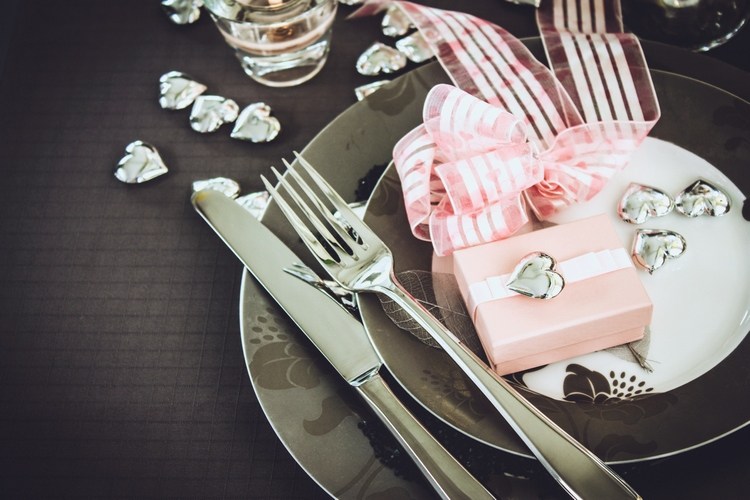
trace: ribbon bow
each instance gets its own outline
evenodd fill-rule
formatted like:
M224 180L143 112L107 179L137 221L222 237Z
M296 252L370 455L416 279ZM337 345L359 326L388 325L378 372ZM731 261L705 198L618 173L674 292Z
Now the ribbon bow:
M453 86L440 84L430 91L423 106L423 123L400 140L394 149L394 162L401 179L409 222L414 235L421 239L432 240L437 255L446 255L457 249L509 237L529 221L527 206L541 219L545 219L567 205L588 200L600 191L611 176L623 167L640 140L629 131L625 123L583 124L561 131L547 150L541 152L527 137L527 124L521 119L497 106L493 106Z
M394 148L394 162L401 178L408 218L415 237L432 241L437 255L446 255L461 248L511 236L528 221L530 208L542 221L569 204L587 201L602 189L610 177L622 168L659 118L658 103L637 38L623 31L618 1L582 5L573 0L543 3L536 16L553 71L539 62L520 41L495 24L459 12L443 11L404 1L370 0L356 14L366 15L393 3L399 7L419 30L458 89L443 84L430 91L424 106L424 123L405 136Z

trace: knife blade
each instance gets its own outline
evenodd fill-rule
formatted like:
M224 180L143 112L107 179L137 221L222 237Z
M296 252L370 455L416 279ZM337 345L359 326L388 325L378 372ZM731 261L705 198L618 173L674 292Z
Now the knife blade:
M399 401L379 374L382 362L367 337L363 326L337 302L324 293L283 270L301 261L294 253L265 226L236 202L218 191L204 190L193 194L191 200L195 209L324 356L349 385L355 389L394 435L414 461L436 492L443 498L494 498L422 425Z

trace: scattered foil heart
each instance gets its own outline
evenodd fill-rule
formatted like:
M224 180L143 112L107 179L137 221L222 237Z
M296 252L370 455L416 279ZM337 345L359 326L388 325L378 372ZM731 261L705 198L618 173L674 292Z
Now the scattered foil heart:
M203 0L162 0L161 4L163 8L172 22L179 25L190 24L198 20L200 16L200 10L203 5Z
M268 142L276 138L282 128L277 118L271 116L271 107L264 103L256 103L250 105L243 109L238 118L231 133L231 137L236 139L245 140L255 143Z
M270 194L266 191L261 191L259 192L252 193L236 198L236 201L241 205L257 219L261 217L267 206L270 199Z
M706 214L710 216L721 216L729 212L731 203L729 197L726 193L704 180L698 180L684 190L676 197L675 204L677 210L681 213L689 217L696 217Z
M220 96L210 95L206 96L202 95L196 98L191 110L190 119L190 124L193 130L202 133L208 133L216 131L222 124L235 121L238 117L239 107L235 101Z
M357 70L360 74L372 76L382 73L391 73L402 69L406 64L407 60L405 55L394 48L379 42L375 42L359 56L356 64Z
M194 181L192 185L193 192L196 192L206 190L213 190L221 192L232 199L236 199L238 196L240 191L240 187L238 183L232 179L221 177L216 177L216 178Z
M401 52L411 61L415 63L421 63L433 57L434 53L420 32L416 31L410 35L396 41L395 46Z
M555 271L556 261L550 256L541 252L533 252L522 258L511 274L506 284L507 288L525 296L542 299L550 299L555 297L561 292L565 285L563 277Z
M360 101L377 90L384 85L390 82L390 80L381 80L360 86L355 89L355 94L358 101Z
M117 179L125 183L142 183L167 173L168 169L154 146L140 140L136 140L126 146L125 150L127 154L119 161L118 166L114 174Z
M404 35L413 27L407 15L396 5L390 5L387 9L381 22L382 31L386 36L395 37Z
M159 104L164 109L178 110L183 109L191 105L199 95L206 91L207 87L201 83L196 81L186 74L178 71L171 71L162 75L159 80L160 94Z
M626 190L618 205L618 213L621 219L629 223L636 224L640 224L653 217L660 217L668 214L673 210L674 204L670 196L662 191L652 187L642 185L635 183L631 183Z
M683 236L673 231L668 230L646 229L638 229L633 243L632 254L636 262L651 274L657 269L663 266L668 259L673 259L682 255L686 249L686 242Z

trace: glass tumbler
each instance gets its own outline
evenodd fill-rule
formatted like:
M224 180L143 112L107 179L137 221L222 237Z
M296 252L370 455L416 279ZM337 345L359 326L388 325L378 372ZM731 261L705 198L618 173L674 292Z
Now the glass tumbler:
M695 51L706 51L727 41L741 29L750 16L750 0L621 0L624 23L638 36L647 40L663 42L683 47Z
M245 73L258 82L271 87L286 87L300 84L312 78L321 70L328 56L334 19L337 9L338 0L204 0L204 5L227 44L233 48Z

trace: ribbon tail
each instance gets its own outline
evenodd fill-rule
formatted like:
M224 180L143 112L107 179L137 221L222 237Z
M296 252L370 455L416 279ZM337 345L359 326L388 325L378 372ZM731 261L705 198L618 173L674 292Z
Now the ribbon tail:
M431 212L439 194L435 190L440 190L439 181L433 179L433 166L437 147L424 126L419 126L411 131L398 142L394 148L394 163L401 182L407 217L413 234L417 238L430 241L429 221Z

